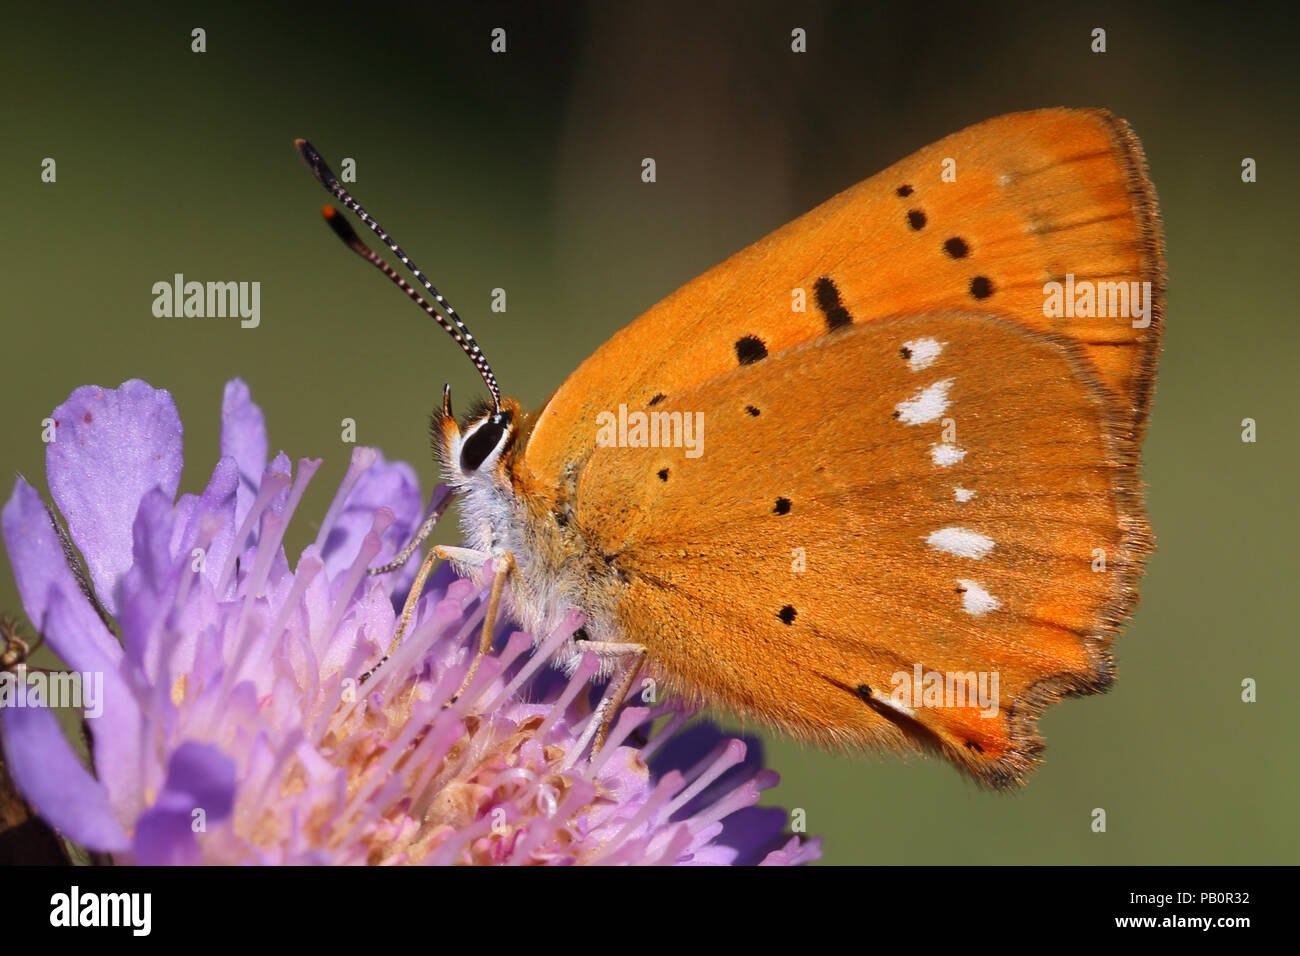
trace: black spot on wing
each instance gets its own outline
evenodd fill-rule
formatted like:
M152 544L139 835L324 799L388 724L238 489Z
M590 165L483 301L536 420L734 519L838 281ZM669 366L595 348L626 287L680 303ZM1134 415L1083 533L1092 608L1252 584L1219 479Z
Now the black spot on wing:
M767 356L768 352L764 342L756 336L748 335L736 341L735 348L740 365L753 364Z
M828 330L832 331L852 325L852 317L842 304L838 288L835 282L827 276L822 276L816 280L814 288L816 301L818 306L824 314Z

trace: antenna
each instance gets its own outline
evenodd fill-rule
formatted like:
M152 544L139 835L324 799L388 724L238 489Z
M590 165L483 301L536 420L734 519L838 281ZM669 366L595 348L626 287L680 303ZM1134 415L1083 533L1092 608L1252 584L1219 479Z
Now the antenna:
M306 139L296 139L295 146L317 180L342 204L352 211L400 260L446 313L446 318L437 311L385 261L365 244L336 209L326 206L321 210L326 222L347 246L382 272L451 335L475 365L492 395L493 405L492 420L500 424L501 410L500 389L491 368L472 334L453 308L391 237L342 186L315 148Z

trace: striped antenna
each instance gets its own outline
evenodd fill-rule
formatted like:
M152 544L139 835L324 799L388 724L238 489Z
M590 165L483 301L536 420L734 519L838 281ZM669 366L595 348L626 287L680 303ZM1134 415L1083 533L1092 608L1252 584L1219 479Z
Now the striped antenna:
M494 421L501 422L501 396L499 387L491 368L472 334L453 308L391 237L342 186L315 148L305 139L296 139L295 144L302 158L318 181L342 204L352 211L400 260L446 313L446 318L437 311L385 261L365 244L336 209L327 206L321 212L332 229L346 245L381 271L451 335L475 365L492 395Z

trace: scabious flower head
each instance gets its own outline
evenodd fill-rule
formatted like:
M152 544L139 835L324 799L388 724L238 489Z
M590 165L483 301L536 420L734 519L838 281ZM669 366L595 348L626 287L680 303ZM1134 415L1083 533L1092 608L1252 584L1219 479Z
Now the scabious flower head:
M3 533L26 612L69 669L102 686L99 717L86 707L94 774L81 764L48 708L0 706L0 735L9 772L34 809L65 836L120 863L371 863L803 863L820 857L819 843L785 835L785 812L756 806L760 791L776 783L754 743L731 739L667 706L623 708L599 754L591 756L593 656L567 679L546 665L582 622L576 611L530 655L530 635L504 634L459 698L485 610L484 590L443 568L433 577L401 646L363 681L388 650L415 565L372 577L365 570L388 562L415 531L425 511L413 469L358 448L314 540L291 566L282 539L321 460L269 457L264 418L241 381L225 388L220 457L202 494L176 497L182 469L182 426L170 393L133 380L115 389L80 387L54 413L55 439L47 449L48 489L89 574L81 576L37 491L21 477L3 511Z

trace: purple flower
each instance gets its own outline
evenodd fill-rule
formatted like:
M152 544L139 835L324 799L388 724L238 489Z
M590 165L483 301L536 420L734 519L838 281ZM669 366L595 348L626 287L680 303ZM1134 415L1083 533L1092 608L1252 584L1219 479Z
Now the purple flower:
M537 647L521 632L499 641L464 694L452 701L470 664L485 606L485 590L440 568L420 601L415 621L396 652L363 681L387 650L415 566L373 578L365 571L394 557L427 513L411 466L386 462L376 449L359 448L314 541L291 567L282 539L320 460L269 457L265 420L238 379L225 386L220 457L202 494L176 497L182 466L182 427L170 394L134 380L114 390L83 386L53 413L56 437L46 453L50 494L87 566L89 582L80 581L38 492L21 477L3 511L3 532L27 614L68 668L101 688L97 705L85 707L95 772L84 769L48 708L0 706L0 736L11 777L38 814L68 838L123 863L804 863L820 857L819 841L785 835L785 811L755 806L760 792L776 783L754 743L730 739L666 705L623 708L603 749L592 758L594 658L589 654L570 679L545 665L582 622L576 611Z

